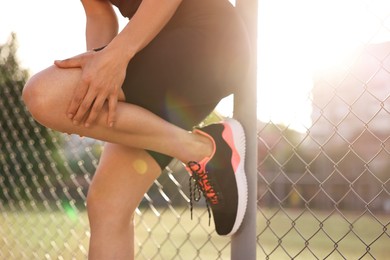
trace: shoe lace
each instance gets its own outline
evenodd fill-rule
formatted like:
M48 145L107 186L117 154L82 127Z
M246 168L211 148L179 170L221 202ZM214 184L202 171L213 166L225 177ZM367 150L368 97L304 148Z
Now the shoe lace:
M198 202L201 198L202 192L206 202L206 205L209 217L209 224L210 226L211 215L210 208L210 204L215 205L219 203L219 198L217 193L214 188L212 181L211 181L207 172L201 168L200 164L194 161L190 161L188 164L188 167L192 173L189 179L190 202L191 220L193 216L193 201Z

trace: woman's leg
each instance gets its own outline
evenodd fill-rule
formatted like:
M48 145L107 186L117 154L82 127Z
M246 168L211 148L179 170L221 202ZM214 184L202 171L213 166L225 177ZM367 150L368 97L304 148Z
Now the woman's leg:
M65 115L73 93L76 89L81 75L81 69L62 69L52 66L32 77L27 83L23 92L23 98L29 110L36 120L42 124L57 131L91 137L96 139L124 145L137 148L151 150L174 157L185 163L192 160L199 160L212 153L212 143L206 138L200 135L190 133L160 118L149 111L138 106L122 102L119 102L117 109L117 119L114 127L108 127L106 123L107 115L106 109L100 114L95 125L87 128L82 125L74 125L70 119Z
M184 162L192 160L199 160L212 153L212 145L209 139L197 134L192 134L167 122L148 111L140 107L122 102L118 104L116 125L108 128L106 122L107 110L102 112L95 125L87 128L82 125L74 125L66 115L67 107L81 75L80 69L60 69L53 66L37 74L28 81L23 92L23 98L29 110L37 121L50 128L63 132L77 134L109 142L106 145L88 194L87 205L91 228L90 259L130 259L134 254L134 233L132 219L135 210L146 191L161 172L161 168L145 149L152 150L175 157Z
M198 186L209 200L212 196L214 203L211 207L214 216L222 216L214 218L218 234L231 235L236 231L241 223L246 206L246 181L243 169L244 159L244 152L237 148L243 147L244 135L242 130L236 132L236 127L229 123L221 124L216 127L207 128L206 134L191 133L164 120L147 110L135 105L119 102L117 109L117 117L114 127L107 127L106 121L107 117L107 110L102 112L93 126L87 128L81 125L74 125L66 114L67 109L74 91L77 91L77 85L80 80L81 74L81 69L62 69L52 66L31 78L27 83L23 92L23 98L28 108L37 121L48 127L58 131L86 136L135 149L139 149L146 153L145 149L161 153L176 158L185 163L196 161L202 163L195 169L191 169L193 177L197 179ZM233 197L235 202L231 203L231 199L227 199L228 203L215 199L215 195L221 198L226 197ZM215 187L210 187L211 179L216 183ZM228 222L224 221L226 214L230 216Z
M91 234L89 256L89 260L122 259L134 259L134 236L133 215L135 210L145 193L153 182L159 175L160 171L160 167L148 153L143 150L122 145L107 143L104 148L97 170L92 182L88 193L87 204L88 214L90 222Z

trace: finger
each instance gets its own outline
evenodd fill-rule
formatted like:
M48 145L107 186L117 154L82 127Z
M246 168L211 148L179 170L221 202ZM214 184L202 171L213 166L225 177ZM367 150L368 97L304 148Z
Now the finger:
M55 60L54 63L57 67L62 68L77 68L82 67L83 63L83 56L81 55L79 55L77 56L62 60Z
M73 122L76 126L77 125L85 119L93 106L96 97L96 93L89 88L87 94L85 95L77 109L77 110L73 118Z
M108 102L108 115L107 122L109 127L113 127L114 124L116 120L116 111L117 107L118 99L115 95L113 95L109 97Z
M84 99L87 94L89 86L87 83L82 80L81 79L78 85L75 89L68 108L67 111L67 117L73 120L78 111L80 106L82 103Z
M88 127L92 125L96 120L98 116L101 112L105 102L105 98L104 98L99 97L95 99L90 110L89 109L89 114L87 119L85 122L85 127Z
M70 58L62 60L55 60L54 63L57 67L65 69L68 68L82 68L85 62L84 59L88 56L92 54L89 52L85 52Z

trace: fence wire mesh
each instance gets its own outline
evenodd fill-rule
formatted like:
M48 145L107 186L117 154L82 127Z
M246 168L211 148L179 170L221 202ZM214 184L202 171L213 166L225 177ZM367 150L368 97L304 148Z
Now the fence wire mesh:
M350 54L343 58L339 57L329 66L316 71L313 77L313 83L306 100L311 106L310 124L300 131L294 131L292 124L282 125L271 122L258 122L258 191L257 254L259 259L388 259L390 251L389 247L390 199L389 181L390 157L389 143L390 131L389 125L390 115L390 31L389 23L390 14L389 5L381 1L338 1L333 10L324 8L320 10L327 18L322 27L318 26L314 28L325 34L331 24L343 17L344 21L336 26L344 27L344 33L331 41L341 44L354 34L355 29L360 30L356 50L349 50ZM352 18L360 19L362 26L357 28L347 27L357 21ZM286 112L299 111L294 107L286 107ZM301 6L294 6L289 12L296 13ZM327 6L323 1L314 1L317 6ZM331 56L328 50L326 46L321 51ZM320 37L319 41L326 41L325 37ZM359 17L350 17L358 12Z
M350 1L349 5L364 4L364 15L378 24L367 37L361 40L361 47L343 67L315 75L313 86L307 96L312 108L310 125L303 131L296 131L289 125L276 124L272 121L258 122L258 182L257 259L387 259L389 254L390 192L390 126L390 42L377 43L378 34L390 36L390 11L377 8L376 2ZM85 259L87 255L89 234L85 205L86 194L102 149L102 143L94 140L61 134L43 128L30 117L21 100L21 90L27 74L23 71L13 71L12 61L3 59L10 51L2 48L0 52L0 120L1 124L0 147L0 259ZM230 239L218 237L208 223L207 211L202 204L194 210L194 220L190 220L187 183L188 177L179 163L173 163L153 185L136 211L136 259L230 259Z
M87 259L89 233L85 202L87 191L103 147L102 142L71 135L60 134L42 127L30 117L21 100L21 88L24 84L1 85L0 118L2 125L0 160L1 164L0 185L1 189L0 198L0 259ZM195 208L191 219L188 207L188 176L178 162L172 164L153 185L136 211L136 259L188 259L229 258L230 252L229 248L230 240L216 235L209 223L208 213L203 204Z
M22 88L28 76L25 70L18 68L17 59L12 55L17 49L13 38L9 43L0 47L0 120L1 124L0 141L0 259L87 259L88 245L90 235L85 203L88 189L103 148L102 142L73 135L62 134L45 128L35 122L26 109L21 98ZM136 240L136 259L189 259L230 258L230 238L218 237L209 222L208 212L203 201L194 205L192 221L188 203L188 175L180 163L174 162L165 171L145 195L135 214Z

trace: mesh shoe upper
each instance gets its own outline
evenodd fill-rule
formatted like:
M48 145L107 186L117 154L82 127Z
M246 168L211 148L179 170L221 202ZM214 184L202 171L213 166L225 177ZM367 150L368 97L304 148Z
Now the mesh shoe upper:
M236 223L242 221L242 217L237 218L237 214L239 206L246 208L246 180L245 181L245 186L236 182L242 180L242 175L238 180L236 175L237 170L237 166L243 159L236 149L234 139L232 126L228 123L224 123L212 124L200 129L195 129L194 132L204 135L213 140L215 149L212 155L198 163L190 162L187 169L195 180L206 199L212 211L216 230L219 235L230 235L236 231L240 223ZM242 193L238 191L239 188L245 189ZM240 194L245 194L245 198L241 198Z

